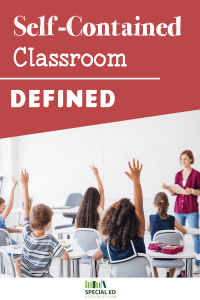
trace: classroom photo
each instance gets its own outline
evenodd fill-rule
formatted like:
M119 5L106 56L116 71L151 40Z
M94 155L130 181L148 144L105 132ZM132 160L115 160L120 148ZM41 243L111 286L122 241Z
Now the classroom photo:
M199 216L200 176L200 110L193 111L84 127L0 139L0 278L144 278L174 278L200 278L200 239Z

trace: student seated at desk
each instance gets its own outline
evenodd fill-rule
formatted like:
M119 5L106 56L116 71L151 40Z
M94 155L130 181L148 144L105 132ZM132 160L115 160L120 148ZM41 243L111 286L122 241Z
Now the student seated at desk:
M150 215L150 216L147 223L147 231L149 231L151 235L151 240L153 240L153 237L156 232L162 230L174 230L174 226L175 227L184 234L186 234L187 230L174 218L176 217L167 214L167 211L169 204L167 195L163 192L159 192L161 193L156 194L154 201L154 206L158 212L154 215ZM173 276L175 272L176 268L172 268L169 272L169 277L173 277ZM158 276L157 268L153 267L155 277L159 277Z
M53 213L52 209L50 207L43 204L39 204L33 207L31 211L28 191L28 187L29 175L22 170L21 175L21 181L23 188L25 206L24 219L23 226L25 230L23 232L23 247L21 257L21 277L46 278L52 278L49 271L53 256L58 257L64 260L68 260L69 256L68 254L57 240L51 235L47 234L45 235L46 231L50 230Z
M12 187L10 197L7 205L5 208L5 201L4 199L0 197L0 229L2 229L6 230L10 233L15 233L22 232L22 229L19 229L8 227L5 225L5 221L6 219L9 215L13 207L14 197L14 191L18 183L15 179L15 177L13 177L12 180ZM20 274L20 259L15 262L15 264L18 275ZM16 241L12 240L12 245L16 245L17 244Z
M103 218L104 214L104 191L103 186L98 173L98 170L94 165L90 167L92 169L98 184L99 192L96 188L92 187L88 188L85 193L81 202L78 213L77 213L75 225L75 229L80 228L89 228L96 229L99 233L101 237L102 241L103 240L107 237L102 234L101 227L101 222Z
M138 255L136 253L146 253L145 248L144 240L145 226L145 221L143 207L143 200L142 191L140 183L140 176L142 165L139 169L139 161L137 161L137 166L135 166L135 161L133 158L133 168L129 161L130 174L125 172L129 178L133 181L134 189L134 206L129 199L124 198L115 203L107 210L102 222L102 232L109 237L102 242L99 249L93 254L93 259L98 260L104 257L109 259L110 263L116 263L126 261L131 259Z

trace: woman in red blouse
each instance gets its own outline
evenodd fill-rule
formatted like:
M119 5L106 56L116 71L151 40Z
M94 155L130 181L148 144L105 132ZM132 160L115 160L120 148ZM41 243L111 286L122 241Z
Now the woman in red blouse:
M197 199L200 194L200 173L197 171L191 168L191 164L194 164L194 159L193 154L190 150L186 150L181 153L180 158L180 163L184 169L176 174L175 179L175 184L177 184L185 189L184 195L180 194L176 194L177 196L175 204L175 216L179 223L184 227L187 218L190 228L199 228L199 217L198 204ZM200 246L199 235L193 235L194 245L194 250L196 253L200 253ZM195 259L195 263L193 273L200 273L199 261ZM171 189L165 184L163 184L163 188L168 190L172 195L175 195Z

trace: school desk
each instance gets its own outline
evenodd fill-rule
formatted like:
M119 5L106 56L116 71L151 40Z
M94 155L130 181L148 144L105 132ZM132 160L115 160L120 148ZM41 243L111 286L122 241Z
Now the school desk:
M187 230L187 234L196 235L200 235L200 228L195 228L187 227L183 227Z
M157 258L158 259L185 259L186 261L186 273L185 271L186 277L193 277L193 268L192 259L194 259L195 258L197 254L195 252L188 249L185 249L181 252L174 255L165 254L161 252L156 252L151 250L145 249L147 250L147 254L149 255L151 259Z
M85 252L82 249L74 239L66 239L62 241L64 241L68 244L72 245L70 247L65 250L68 250L69 252L69 261L64 261L61 259L58 260L64 262L65 270L65 276L70 277L80 277L79 262L80 259L85 256ZM18 254L21 255L22 249L22 245L20 244L16 245L0 246L0 253L2 248L6 253ZM62 274L63 277L63 273L59 274L59 278ZM72 264L72 271L71 268L71 262ZM1 266L1 262L0 260L0 264ZM69 250L72 249L72 251ZM59 272L61 271L60 269ZM1 259L1 255L0 257Z
M192 266L192 258L193 260L196 256L196 253L193 251L185 249L181 252L177 254L174 255L164 254L160 252L158 252L152 251L147 249L147 253L150 257L151 259L155 258L164 259L162 258L169 259L186 259L186 277L193 277ZM97 261L91 258L97 249L93 249L95 250L86 251L88 252L86 253L91 259L91 277L96 277L97 275Z

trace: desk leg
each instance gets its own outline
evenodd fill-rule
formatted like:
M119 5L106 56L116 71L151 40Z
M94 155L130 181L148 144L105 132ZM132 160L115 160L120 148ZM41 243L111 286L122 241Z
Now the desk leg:
M74 270L73 274L74 276L72 277L79 278L80 276L80 272L79 263L79 259L75 259L77 260L73 260L73 267L74 269L73 272Z
M62 277L63 277L63 261L60 257L59 262L59 275L57 276Z
M193 268L192 259L186 259L186 270L185 274L186 272L186 277L193 277Z
M95 278L99 277L98 276L98 263L97 262L99 261L95 260L94 259L95 265Z
M71 277L75 278L73 277L75 277L75 270L74 261L72 258L71 263Z
M98 277L97 274L97 267L98 263L97 265L97 260L92 259L92 277L97 278Z
M0 252L0 274L4 273L3 272L2 267L2 254Z
M80 278L80 259L77 259L77 277Z
M67 277L70 278L71 276L71 260L69 260L71 259L67 260Z
M68 278L72 277L71 276L71 260L66 260L64 261L63 262L64 267L63 272L63 277Z
M59 275L57 276L62 277L63 277L63 261L60 257L59 261L60 259L59 264ZM63 238L63 234L58 234L58 240L64 239Z
M90 278L94 277L93 276L93 259L94 258L90 257Z
M3 255L0 251L0 274L5 274L5 266L3 262Z

